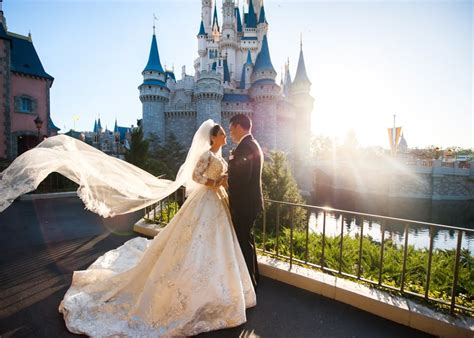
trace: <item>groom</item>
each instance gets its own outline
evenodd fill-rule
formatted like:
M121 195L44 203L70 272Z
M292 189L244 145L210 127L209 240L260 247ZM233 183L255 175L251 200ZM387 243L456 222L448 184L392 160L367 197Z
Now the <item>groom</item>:
M263 201L261 177L264 157L261 148L251 133L252 122L248 116L241 114L233 116L230 120L230 135L233 142L238 145L229 157L228 178L229 198L232 220L240 246L250 274L255 289L259 280L259 275L255 245L252 229L257 216L263 209Z

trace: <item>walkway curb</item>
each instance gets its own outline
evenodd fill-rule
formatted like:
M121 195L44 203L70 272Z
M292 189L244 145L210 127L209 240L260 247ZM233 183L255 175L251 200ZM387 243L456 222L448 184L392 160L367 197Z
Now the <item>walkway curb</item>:
M289 263L265 256L258 255L258 260L260 273L264 276L347 304L376 315L412 328L441 337L464 338L472 338L474 334L474 318L461 318L455 319L450 316L435 311L425 306L405 298L392 295L386 292L371 288L361 284L303 267L295 266L290 270Z
M48 199L58 198L71 197L76 197L78 196L76 191L72 191L68 192L60 192L52 193L32 194L25 194L20 196L18 200L27 200Z

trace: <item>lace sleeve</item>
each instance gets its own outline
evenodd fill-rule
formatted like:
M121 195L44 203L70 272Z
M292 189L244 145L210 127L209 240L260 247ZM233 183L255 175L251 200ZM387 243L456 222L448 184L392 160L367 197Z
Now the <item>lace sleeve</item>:
M210 160L210 156L209 152L207 152L200 156L198 163L197 163L193 172L193 179L194 181L199 183L205 185L207 181L207 179L204 175L205 172L209 165Z

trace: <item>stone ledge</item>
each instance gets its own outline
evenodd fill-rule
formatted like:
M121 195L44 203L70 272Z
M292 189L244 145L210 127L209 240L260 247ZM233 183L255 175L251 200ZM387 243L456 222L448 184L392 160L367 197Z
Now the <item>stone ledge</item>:
M74 197L78 196L76 191L71 191L69 192L62 192L52 193L32 194L25 194L20 196L18 200L27 200L46 199L58 198L69 197Z
M142 218L134 225L133 230L134 231L145 236L150 237L155 237L161 230L163 228L156 224L148 223Z
M441 337L470 338L474 337L474 318L455 318L435 311L425 306L405 298L392 295L386 292L371 288L346 279L336 277L307 268L295 266L289 271L289 263L265 256L258 256L259 269L262 275L311 292L342 302L403 325Z

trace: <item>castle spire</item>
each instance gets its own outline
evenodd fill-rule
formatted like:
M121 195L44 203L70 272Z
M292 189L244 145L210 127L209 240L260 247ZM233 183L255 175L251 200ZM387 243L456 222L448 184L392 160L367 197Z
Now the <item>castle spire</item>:
M249 48L248 50L246 64L252 64L252 60L250 50Z
M263 1L261 7L260 11L258 24L268 24L268 23L266 19L265 11L263 3Z
M155 71L159 72L164 73L164 71L161 64L157 45L156 36L157 35L153 34L149 57L148 62L144 70L145 71Z
M268 45L267 37L268 36L264 35L261 49L256 59L255 64L255 71L271 70L275 73L276 73L272 64Z
M203 20L201 20L200 27L199 31L198 36L201 35L206 35L205 29L204 26Z
M257 26L257 19L256 14L254 9L253 0L250 0L249 5L249 11L246 16L246 20L245 25L246 23L246 28L256 28Z
M214 29L215 24L217 27L218 32L220 30L218 21L217 10L217 4L216 6L217 1L213 4L215 5L214 8L213 21L212 25L213 29Z
M296 74L294 79L293 84L302 84L311 85L311 81L309 79L307 75L302 47L302 37L301 35L300 42L300 53L297 68Z

